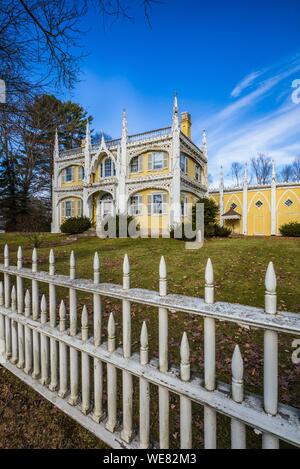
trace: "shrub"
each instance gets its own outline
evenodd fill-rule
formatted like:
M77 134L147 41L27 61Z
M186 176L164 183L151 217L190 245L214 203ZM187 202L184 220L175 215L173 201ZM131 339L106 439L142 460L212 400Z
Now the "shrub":
M290 223L282 225L279 229L280 232L282 236L289 237L300 237L300 223L298 222L290 222Z
M67 219L62 223L61 228L62 233L71 234L79 234L84 232L91 228L91 222L89 218L85 217L72 217Z
M215 236L218 237L226 238L230 236L232 232L229 227L222 227L216 224L215 227Z

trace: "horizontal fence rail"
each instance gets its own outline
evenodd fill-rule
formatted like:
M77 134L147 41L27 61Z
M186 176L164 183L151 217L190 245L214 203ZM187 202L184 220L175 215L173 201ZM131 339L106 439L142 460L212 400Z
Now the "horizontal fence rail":
M38 271L38 256L35 248L32 255L32 269L24 268L22 248L18 249L16 266L10 266L9 249L5 246L4 263L0 265L0 272L3 278L0 282L0 361L2 365L72 418L113 448L144 448L158 447L164 449L170 448L170 399L173 394L179 396L180 430L180 449L193 449L193 420L195 416L194 405L203 406L204 448L217 448L217 415L221 414L230 418L231 448L242 449L247 447L246 427L250 427L261 433L263 448L277 449L281 440L300 448L300 409L278 403L278 333L300 335L300 316L295 313L277 313L276 276L272 262L268 266L265 282L265 309L214 301L214 275L212 263L208 260L205 275L205 299L169 294L167 288L167 270L164 257L159 264L159 292L130 288L130 260L125 256L123 266L123 285L100 283L100 257L95 253L93 266L94 280L76 279L76 258L71 252L69 277L56 274L54 252L50 251L48 273ZM261 329L264 336L264 361L263 398L244 391L244 363L238 344L233 351L231 384L220 383L216 378L216 321L221 321ZM204 320L204 376L192 375L188 330L182 334L179 367L169 365L169 320L175 312L202 316ZM132 314L131 307L134 303L158 308L159 358L150 357L147 322L143 321L140 337L139 353L132 350ZM122 309L122 327L121 348L113 312L109 315L106 338L103 342L103 315L105 298L121 300ZM151 433L151 388L154 384L158 390L158 441L153 440ZM77 317L79 292L91 294L93 301L92 334L90 328L88 309L83 305L81 317ZM57 287L68 289L68 297L58 305ZM138 404L138 425L134 420L134 408ZM138 392L134 386L134 380L138 382ZM25 292L25 283L32 285ZM41 293L47 285L47 295Z

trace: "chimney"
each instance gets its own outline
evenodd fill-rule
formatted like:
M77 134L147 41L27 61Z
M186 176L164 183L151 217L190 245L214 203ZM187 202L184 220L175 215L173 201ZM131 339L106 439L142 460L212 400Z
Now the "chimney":
M181 130L190 140L191 138L191 129L192 125L191 116L188 112L184 112L182 113L181 114Z

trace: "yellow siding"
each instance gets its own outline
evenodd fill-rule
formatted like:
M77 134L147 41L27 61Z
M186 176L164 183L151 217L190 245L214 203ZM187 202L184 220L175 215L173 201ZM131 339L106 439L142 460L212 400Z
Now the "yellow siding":
M145 190L141 191L133 195L138 195L142 197L143 210L141 215L136 215L135 218L139 224L142 232L146 231L151 229L157 231L167 231L169 228L169 194L165 191L158 189L153 189L149 190ZM163 193L167 195L167 210L165 215L151 215L153 216L148 215L148 196L157 193Z
M142 171L134 173L130 173L130 164L129 167L129 178L140 178L153 175L160 175L166 174L170 172L170 157L168 153L168 152L158 149L150 152L146 152L139 155L141 162ZM161 170L148 170L148 159L149 155L154 152L161 152L167 155L167 166L165 169Z
M229 194L224 193L224 213L225 213L230 210L230 209L233 203L237 206L234 210L241 215L242 215L243 200L243 196L242 192L235 192L237 193ZM240 219L241 220L229 221L225 221L225 226L227 226L231 228L235 234L242 234L243 227L242 224L242 220ZM220 197L218 197L218 204L220 200Z
M281 188L277 189L277 195L276 199L277 209L277 225L278 229L283 225L295 221L300 222L300 187L296 187L294 188ZM294 203L290 207L286 207L285 202L289 199Z

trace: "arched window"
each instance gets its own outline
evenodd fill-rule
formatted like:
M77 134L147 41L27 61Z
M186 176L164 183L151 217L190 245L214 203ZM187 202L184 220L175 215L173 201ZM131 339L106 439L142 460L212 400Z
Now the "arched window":
M108 178L114 176L115 176L115 165L111 158L109 157L108 157L104 159L100 166L100 174L102 178Z

